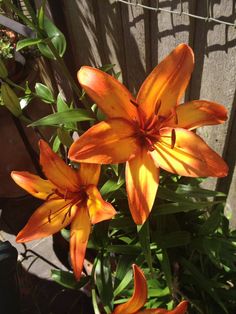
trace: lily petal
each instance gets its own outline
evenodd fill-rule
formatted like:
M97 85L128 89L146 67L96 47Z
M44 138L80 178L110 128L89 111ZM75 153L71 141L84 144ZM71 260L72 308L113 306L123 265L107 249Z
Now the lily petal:
M22 188L35 197L45 200L55 191L56 187L56 186L49 181L43 179L36 175L23 171L17 172L19 171L12 171L11 174L12 179Z
M67 165L65 163L57 154L53 152L49 145L45 141L41 140L39 141L40 153L40 163L44 172L48 179L61 189L68 191L74 192L78 191L80 185L78 176L74 170Z
M187 310L188 304L188 302L186 301L182 301L182 302L178 304L178 306L173 310L169 310L171 311L164 309L148 309L141 311L136 312L135 314L185 314Z
M83 66L78 73L78 79L81 85L86 92L106 115L109 118L121 118L134 120L138 120L138 115L136 107L129 101L131 100L136 101L131 94L126 88L126 87L113 77L110 75L100 70L87 66Z
M140 105L141 111L145 113L147 120L155 112L155 108L159 102L161 106L158 114L167 117L170 113L172 108L178 104L187 86L193 69L194 61L194 56L191 48L185 44L180 44L156 67L154 69L146 79L141 87L137 97L137 101Z
M82 163L79 168L78 173L81 184L82 185L86 186L89 185L97 185L99 180L101 168L101 166L96 164L90 164Z
M86 190L86 192L88 196L87 204L89 212L90 218L92 224L95 224L102 221L110 219L116 214L116 212L112 205L110 203L106 202L102 199L101 195L95 185L90 185Z
M174 116L165 126L177 127L192 130L201 126L219 124L224 123L227 119L227 109L222 105L213 102L202 100L196 100L181 105L176 108L176 114L177 120Z
M143 224L146 220L149 215L153 205L155 198L158 186L159 178L159 170L156 166L153 160L151 155L144 148L134 158L126 163L126 186L130 210L134 221L137 224Z
M18 242L26 242L42 238L53 234L57 232L61 229L65 227L70 223L73 218L75 214L75 207L71 205L71 200L57 199L54 199L47 201L41 206L36 210L30 218L26 225L18 234L16 240Z
M100 122L92 127L81 136L77 141L73 143L69 150L69 158L74 161L78 162L97 163L101 164L120 163L128 160L133 157L138 147L137 139L134 137L135 129L133 125L126 120L122 119L111 119L109 120Z
M146 301L147 297L147 285L145 277L142 270L136 265L134 263L133 267L134 279L134 291L132 297L126 303L116 306L115 309L112 314L131 314L136 313L139 309L143 307Z
M196 177L223 177L227 175L228 167L222 158L207 145L199 136L192 132L184 129L176 128L175 131L175 143L172 143L172 128L165 128L161 130L160 141L155 144L155 151L151 152L152 155L157 165L166 170L173 173L185 176Z
M77 280L80 280L81 274L82 272L84 259L86 251L87 244L89 237L91 226L89 216L86 207L81 207L77 209L77 213L71 224L70 248L70 256L73 269L75 276Z

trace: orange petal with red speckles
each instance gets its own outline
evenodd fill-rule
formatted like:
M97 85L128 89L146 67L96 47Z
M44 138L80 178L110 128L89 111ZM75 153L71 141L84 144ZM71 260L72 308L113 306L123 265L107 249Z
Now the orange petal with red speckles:
M18 234L16 240L18 242L26 242L42 238L53 234L57 232L65 227L70 223L74 216L75 212L75 207L71 205L71 200L57 199L52 199L47 201L36 210L30 218L26 225Z
M191 48L185 44L180 44L158 65L154 69L145 80L141 87L137 97L137 101L140 105L140 109L146 114L146 118L150 118L152 114L154 114L157 104L160 104L159 116L160 115L167 117L171 111L179 102L184 93L190 78L193 69L194 61L194 56Z
M222 158L207 145L199 136L192 132L184 129L176 128L175 131L175 143L172 143L172 128L165 128L161 130L160 141L155 144L155 151L151 152L153 158L160 167L172 173L185 176L196 177L223 177L227 175L228 171L228 167Z
M130 314L135 313L144 306L145 303L147 298L147 285L145 277L142 270L137 266L138 265L133 264L134 282L134 291L132 297L126 303L116 306L112 314L123 314L125 313Z
M148 217L152 208L155 198L158 186L159 180L159 170L156 166L149 152L143 149L134 158L126 163L126 187L128 198L129 206L133 219L136 224L143 224Z
M75 276L77 280L80 280L81 275L83 267L84 259L86 251L87 244L89 237L91 226L87 208L85 207L78 207L76 215L71 224L70 247L70 255L72 266L74 273Z
M113 77L110 75L100 70L87 66L83 66L78 73L78 79L81 85L86 92L99 107L107 116L109 118L121 118L134 120L138 121L138 117L137 108L129 100L135 100L131 94L126 88L126 87Z
M64 190L74 192L78 191L80 184L79 179L76 172L65 163L57 154L53 152L49 145L45 141L41 140L39 141L40 153L40 163L42 167L43 171L49 180L55 184L55 185Z
M81 185L87 186L88 185L97 185L99 180L101 168L101 166L96 164L91 164L81 163L79 168L78 170L78 174Z
M178 305L175 309L171 310L161 309L148 309L141 311L136 312L135 314L185 314L187 310L188 304L188 302L186 301L182 301L182 302L178 304Z
M126 120L122 119L111 119L109 120L100 122L92 127L81 136L77 141L73 143L69 150L69 158L74 161L79 162L93 163L104 164L111 164L124 162L128 160L133 157L138 147L138 143L135 137L135 129L133 125Z
M95 224L102 221L110 219L116 214L116 212L112 205L102 199L101 195L95 185L90 185L86 190L87 195L88 197L87 204L89 212L90 218L92 224Z
M22 188L35 197L45 200L51 194L55 191L56 187L56 186L49 181L43 179L38 176L25 171L12 171L11 174L12 179Z
M227 119L227 109L222 105L213 102L202 100L195 100L181 105L176 108L176 116L171 119L166 125L170 127L177 127L192 130L199 127L207 125L214 125L224 123Z

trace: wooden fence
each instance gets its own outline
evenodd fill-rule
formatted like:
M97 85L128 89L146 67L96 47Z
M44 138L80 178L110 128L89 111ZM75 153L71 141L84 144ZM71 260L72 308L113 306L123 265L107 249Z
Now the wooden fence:
M186 100L201 99L208 99L225 105L229 112L229 119L224 125L202 128L197 131L206 141L213 148L227 161L230 169L228 177L220 180L208 179L205 184L207 188L219 190L228 193L227 204L227 211L236 211L235 207L236 191L236 172L235 168L236 144L236 123L235 118L236 95L235 91L236 81L236 27L229 25L236 22L236 0L160 0L138 1L132 0L127 1L115 0L49 0L48 13L57 25L66 35L68 47L65 60L74 76L81 65L99 66L110 63L115 64L115 70L122 73L121 77L126 86L135 93L148 73L159 62L174 48L180 43L188 43L193 49L195 53L195 67L189 87L185 96ZM224 21L229 24L221 23L216 20ZM189 16L192 14L200 18ZM36 5L41 2L37 0ZM153 8L143 7L142 5Z

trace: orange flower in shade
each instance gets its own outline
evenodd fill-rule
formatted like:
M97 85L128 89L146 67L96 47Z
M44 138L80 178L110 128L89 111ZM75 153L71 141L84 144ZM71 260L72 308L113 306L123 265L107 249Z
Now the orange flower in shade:
M69 167L58 155L53 152L48 144L42 140L39 141L40 153L40 163L45 174L48 180L45 180L36 175L26 172L21 172L13 171L11 175L13 179L18 185L37 198L45 200L45 203L38 208L33 214L24 228L17 234L16 242L25 242L45 237L54 234L71 223L70 250L70 254L73 270L78 281L81 276L88 238L90 233L91 225L112 218L116 213L115 209L108 203L103 200L96 186L98 182L100 174L100 165L81 164L78 170L76 171Z
M146 303L147 297L147 285L145 277L142 271L138 266L134 264L133 266L134 280L134 291L132 297L125 303L116 306L112 314L182 314L186 313L187 309L188 302L187 301L183 301L174 309L170 311L169 310L158 308L160 309L150 309L140 310L144 305Z
M151 211L157 191L159 179L159 167L172 173L184 176L197 177L222 177L227 175L228 168L225 162L197 135L191 130L204 125L212 125L222 123L227 119L227 111L223 106L209 101L195 100L179 105L180 100L184 93L190 78L194 63L194 57L191 48L185 44L181 44L154 69L141 86L136 99L131 94L124 86L111 76L99 70L86 66L81 68L78 74L79 82L86 92L106 115L108 119L92 127L79 138L71 147L69 151L69 157L72 161L105 164L126 162L126 186L130 210L136 224L143 224Z

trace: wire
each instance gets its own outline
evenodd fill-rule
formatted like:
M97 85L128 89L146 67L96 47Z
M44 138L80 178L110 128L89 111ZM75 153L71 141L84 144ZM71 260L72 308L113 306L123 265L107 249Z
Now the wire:
M225 25L230 26L232 26L236 28L236 22L234 23L227 22L210 16L210 15L205 17L183 11L183 5L181 0L180 1L181 8L180 11L173 10L161 8L159 6L155 7L151 7L146 5L140 4L142 3L137 3L137 1L133 2L130 2L126 0L116 0L116 2L132 6L141 7L141 8L153 11L160 12L165 12L171 14L185 15L191 18L193 18L203 20L206 22L214 22Z

